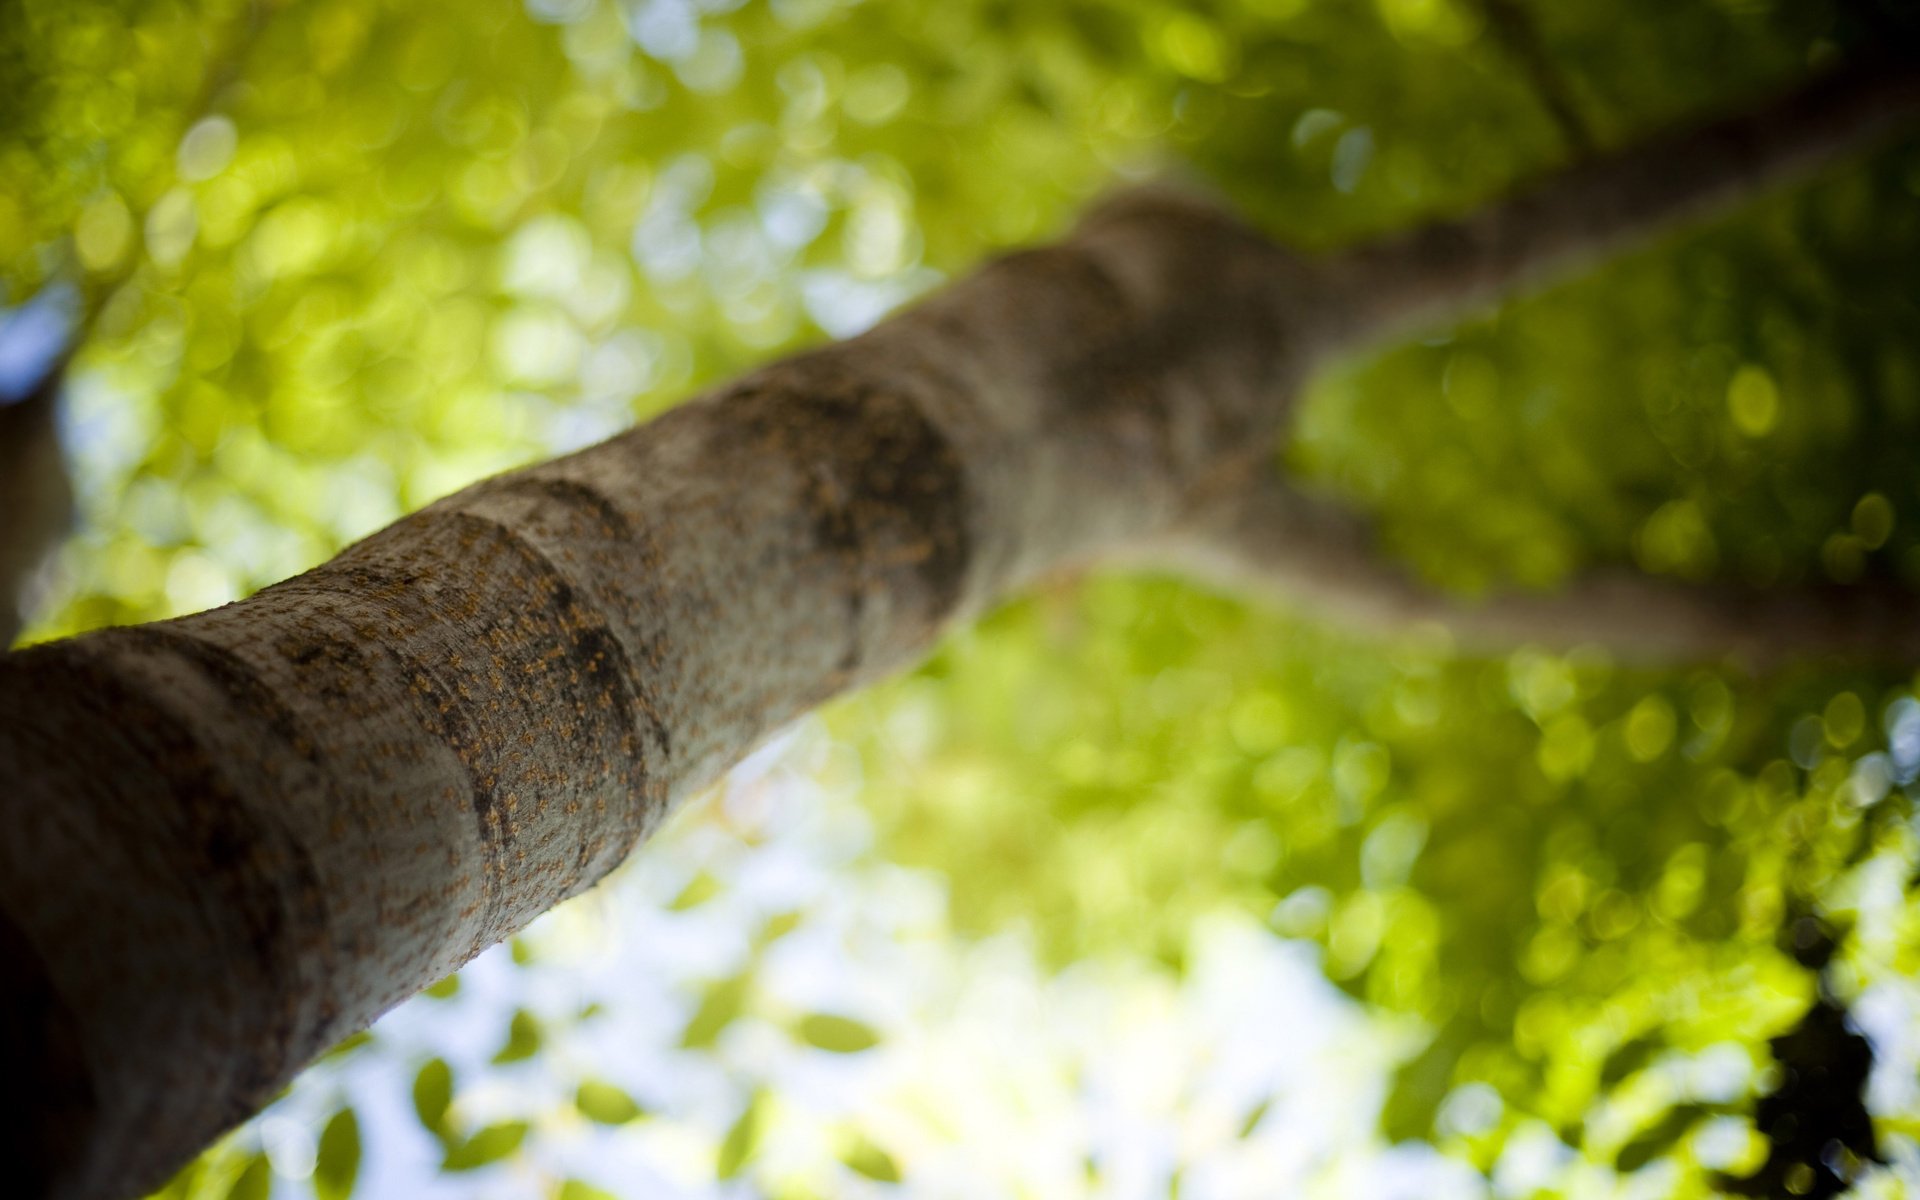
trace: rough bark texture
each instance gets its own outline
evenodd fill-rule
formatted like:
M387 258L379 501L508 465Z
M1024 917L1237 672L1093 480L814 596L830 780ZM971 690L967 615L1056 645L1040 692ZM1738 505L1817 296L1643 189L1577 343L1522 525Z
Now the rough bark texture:
M158 625L106 631L0 658L0 1057L16 1065L8 1150L49 1195L99 1197L135 1194L262 1103L318 1052L605 874L673 808L776 729L833 695L912 665L950 627L1050 571L1182 547L1282 581L1304 561L1255 536L1219 499L1260 476L1299 380L1325 353L1460 300L1483 303L1577 254L1582 237L1601 247L1843 149L1887 124L1878 106L1782 127L1797 143L1764 172L1737 155L1737 188L1703 184L1659 200L1645 156L1615 155L1582 186L1496 207L1483 219L1318 264L1276 247L1210 203L1167 191L1138 191L1096 210L1066 242L1003 259L861 337L777 364L597 448L467 488L353 547L332 562L237 605ZM1865 76L1826 92L1915 103L1915 87ZM1630 203L1590 205L1612 173Z

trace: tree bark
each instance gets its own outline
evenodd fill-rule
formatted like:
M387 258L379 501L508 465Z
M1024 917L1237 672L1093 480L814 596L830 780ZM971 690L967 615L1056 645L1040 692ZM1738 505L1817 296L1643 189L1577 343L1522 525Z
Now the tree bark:
M1679 196L1637 178L1657 165L1627 153L1530 203L1494 205L1468 235L1421 235L1317 263L1276 246L1207 200L1151 188L1100 206L1062 243L1004 258L860 337L778 363L591 450L475 485L242 603L174 621L103 632L0 657L0 1055L19 1066L7 1148L38 1191L64 1197L128 1196L154 1184L213 1137L257 1108L317 1053L609 871L675 807L774 731L828 698L912 665L949 629L1046 574L1201 542L1257 571L1264 560L1210 518L1222 493L1260 476L1302 376L1331 353L1459 302L1481 304L1589 251L1740 193L1706 180ZM1856 98L1829 121L1782 125L1792 168L1805 169L1888 125ZM1866 73L1822 89L1917 107L1916 88ZM1610 175L1636 203L1576 214ZM1756 174L1738 155L1721 163L1745 188Z

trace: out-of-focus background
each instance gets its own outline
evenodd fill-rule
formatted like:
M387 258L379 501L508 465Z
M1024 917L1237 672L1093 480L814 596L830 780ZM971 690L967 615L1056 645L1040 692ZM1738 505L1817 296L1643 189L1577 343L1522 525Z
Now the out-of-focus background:
M1360 640L1161 579L1066 581L958 634L921 671L813 717L759 753L616 876L344 1045L168 1188L173 1197L1398 1197L1904 1194L1920 1185L1920 909L1915 903L1920 715L1909 670L1627 670L1597 651L1464 657L1438 637ZM305 568L404 512L485 474L591 443L781 350L851 333L999 248L1056 234L1104 186L1173 163L1203 175L1279 237L1319 247L1458 209L1595 146L1754 95L1910 26L1908 6L1877 0L874 0L11 0L0 7L0 512L30 641L214 606ZM1580 282L1315 382L1288 458L1378 517L1395 552L1449 588L1550 587L1587 564L1626 563L1679 579L1920 583L1920 148L1912 139L1708 230L1629 257Z

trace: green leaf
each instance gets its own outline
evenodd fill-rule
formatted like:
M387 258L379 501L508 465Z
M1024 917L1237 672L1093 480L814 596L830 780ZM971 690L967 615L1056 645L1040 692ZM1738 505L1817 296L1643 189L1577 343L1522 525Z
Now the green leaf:
M485 1127L464 1141L447 1147L441 1166L442 1171L458 1172L478 1169L495 1163L511 1155L519 1149L529 1129L528 1123L523 1121L501 1122Z
M446 999L454 997L460 990L460 980L458 974L454 973L443 978L424 989L423 994L435 999Z
M721 1033L743 1010L750 986L750 977L745 973L713 983L707 990L698 1009L683 1033L681 1044L682 1048L695 1049L712 1045Z
M726 1135L719 1150L716 1165L716 1176L722 1180L731 1179L739 1174L756 1149L759 1133L760 1108L762 1103L762 1093L756 1092L750 1097L746 1106Z
M1381 1132L1392 1142L1420 1140L1429 1136L1439 1105L1451 1087L1455 1068L1472 1035L1463 1023L1456 1022L1442 1029L1421 1053L1401 1066L1395 1075L1381 1114Z
M621 1200L618 1196L606 1190L577 1179L569 1179L563 1182L555 1194L554 1200Z
M695 876L667 906L672 911L683 911L696 907L717 895L723 890L723 885L709 873L702 871Z
M865 1024L848 1017L830 1014L810 1014L799 1021L797 1032L804 1041L817 1048L836 1053L857 1053L870 1049L881 1041L878 1033Z
M1689 1104L1676 1107L1670 1111L1659 1121L1623 1147L1616 1158L1615 1167L1622 1173L1632 1173L1647 1165L1660 1155L1673 1147L1694 1124L1712 1115L1714 1110L1706 1106Z
M362 1147L357 1117L352 1107L345 1107L334 1114L324 1127L318 1140L313 1180L314 1191L318 1200L346 1200L352 1193L361 1160Z
M543 1031L537 1019L527 1011L523 1009L516 1011L510 1021L507 1039L491 1060L495 1065L527 1060L538 1052L543 1042Z
M1263 1100L1253 1108L1243 1122L1239 1135L1242 1140L1250 1138L1271 1107L1271 1097Z
M268 1200L272 1185L271 1165L264 1153L256 1153L248 1160L247 1164L227 1192L227 1200Z
M868 1178L885 1183L898 1183L901 1177L897 1164L893 1158L868 1139L857 1135L842 1157L843 1163L852 1170Z
M452 1101L453 1083L451 1069L444 1059L435 1057L422 1066L416 1075L412 1090L412 1098L415 1111L423 1127L438 1137L447 1138L446 1117Z
M1619 1046L1608 1054L1600 1069L1599 1080L1602 1089L1608 1089L1621 1082L1648 1064L1658 1052L1665 1047L1665 1040L1655 1034L1632 1039Z
M768 919L756 939L757 944L763 948L777 941L797 929L803 920L803 914L798 910L779 913Z
M576 1093L575 1104L584 1117L596 1123L606 1125L621 1125L636 1119L642 1115L644 1110L626 1091L614 1085L600 1081L588 1081L581 1084Z

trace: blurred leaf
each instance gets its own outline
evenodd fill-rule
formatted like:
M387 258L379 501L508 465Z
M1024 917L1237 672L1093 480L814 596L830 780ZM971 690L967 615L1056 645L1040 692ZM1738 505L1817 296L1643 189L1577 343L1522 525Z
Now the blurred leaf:
M416 1074L411 1091L414 1109L423 1127L436 1136L445 1139L448 1135L446 1120L452 1099L453 1083L451 1068L443 1059L436 1057L424 1064Z
M842 1160L846 1166L859 1174L882 1183L900 1183L901 1176L897 1163L890 1155L865 1137L855 1135L853 1142L843 1155Z
M554 1195L554 1200L623 1200L619 1195L577 1179L569 1179L564 1181Z
M1612 1051L1602 1063L1599 1078L1602 1088L1609 1088L1621 1082L1647 1065L1659 1051L1665 1048L1664 1040L1655 1034L1630 1039Z
M670 911L684 911L698 906L721 893L724 889L723 885L709 873L702 871L695 875L692 879L668 905Z
M696 1049L711 1046L725 1028L742 1012L751 984L750 974L745 973L711 983L707 989L698 1008L684 1031L680 1044L683 1048Z
M528 1123L520 1121L498 1123L482 1128L469 1138L447 1147L441 1165L443 1171L458 1172L478 1169L495 1163L515 1153L521 1145L529 1129Z
M804 913L795 910L780 913L770 917L762 928L756 940L759 946L766 947L780 940L799 927L803 920Z
M226 1194L227 1200L268 1200L272 1187L272 1171L270 1162L264 1153L255 1153L249 1160Z
M798 1022L798 1032L803 1041L819 1049L844 1054L864 1051L878 1044L880 1037L872 1028L851 1018L830 1014L809 1014Z
M448 999L458 994L461 985L459 975L456 973L448 975L424 989L424 994L435 999Z
M752 1094L743 1110L725 1136L718 1152L716 1164L716 1177L724 1181L738 1176L757 1148L762 1094L757 1091Z
M1695 1124L1713 1115L1716 1110L1704 1105L1688 1104L1672 1108L1659 1121L1626 1144L1615 1157L1615 1168L1624 1174L1637 1171L1674 1147Z
M523 1009L515 1011L510 1021L507 1039L491 1060L495 1065L521 1061L530 1058L539 1051L543 1041L543 1033L540 1023L530 1012Z
M1450 1026L1437 1033L1426 1048L1396 1072L1381 1118L1382 1133L1391 1142L1422 1140L1430 1136L1437 1110L1452 1086L1454 1069L1469 1039L1466 1031Z
M634 1120L643 1115L643 1110L627 1091L609 1083L590 1080L581 1084L576 1092L575 1105L583 1116L596 1123L606 1125L620 1125Z
M313 1179L314 1190L318 1200L344 1200L352 1194L362 1156L362 1146L357 1118L353 1108L346 1107L333 1114L319 1135Z

